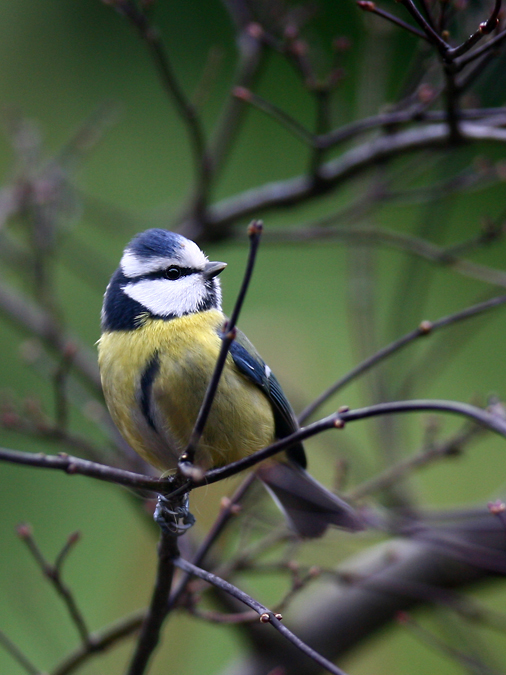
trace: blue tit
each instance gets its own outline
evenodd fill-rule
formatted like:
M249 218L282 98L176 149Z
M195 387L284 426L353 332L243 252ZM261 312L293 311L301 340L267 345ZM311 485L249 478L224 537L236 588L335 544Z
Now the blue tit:
M222 262L211 262L196 244L179 234L161 229L150 229L136 236L125 249L119 266L106 289L102 312L102 333L99 343L99 363L105 400L115 424L130 446L148 462L162 471L174 470L188 443L221 347L221 334L226 318L221 309L221 287L217 277L227 265ZM204 470L222 466L246 456L294 432L298 427L294 413L276 378L244 334L238 331L229 353L204 431L195 453L195 463ZM302 537L320 536L329 524L352 530L362 529L362 521L350 506L319 484L305 471L306 461L303 445L298 443L282 456L262 463L256 472L287 517L289 523Z

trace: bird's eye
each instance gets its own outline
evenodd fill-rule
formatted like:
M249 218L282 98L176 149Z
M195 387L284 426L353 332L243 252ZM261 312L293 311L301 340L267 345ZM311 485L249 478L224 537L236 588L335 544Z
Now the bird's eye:
M172 266L166 269L164 273L165 278L166 278L170 280L176 280L180 278L181 274L181 269L176 266Z

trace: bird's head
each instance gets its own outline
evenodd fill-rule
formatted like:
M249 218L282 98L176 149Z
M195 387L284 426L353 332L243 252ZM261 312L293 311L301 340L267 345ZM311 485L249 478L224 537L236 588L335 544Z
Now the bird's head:
M167 320L214 308L221 309L221 288L217 276L227 265L222 262L210 262L200 248L192 241L179 234L161 229L151 229L137 235L125 248L119 267L114 274L106 290L102 312L102 330L132 330L139 326L140 318L148 316Z

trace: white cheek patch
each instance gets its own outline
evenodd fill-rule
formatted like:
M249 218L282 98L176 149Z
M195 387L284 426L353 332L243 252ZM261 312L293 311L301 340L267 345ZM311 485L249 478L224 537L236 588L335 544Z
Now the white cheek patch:
M123 287L124 293L147 309L152 314L163 317L174 316L179 317L191 313L196 312L207 294L203 280L200 275L192 274L176 280L158 279L146 279L134 283L130 283Z
M131 278L141 276L166 269L172 265L180 265L179 261L172 257L161 257L141 258L129 250L126 250L122 257L120 265L123 273L126 277Z

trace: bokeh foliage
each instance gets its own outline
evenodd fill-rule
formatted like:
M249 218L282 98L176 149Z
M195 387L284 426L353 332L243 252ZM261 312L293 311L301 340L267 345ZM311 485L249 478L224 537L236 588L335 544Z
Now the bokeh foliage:
M3 185L8 187L21 172L19 147L13 148L13 125L24 123L33 152L41 156L27 165L34 170L59 153L88 118L100 139L69 162L59 245L54 268L56 294L71 330L91 349L99 335L100 296L128 238L149 226L173 226L186 204L192 179L192 163L184 126L166 97L144 48L125 21L99 0L0 3L0 100L5 110L0 146ZM241 325L279 377L296 409L300 410L336 378L374 350L420 323L459 310L497 289L394 248L338 240L269 244L269 232L299 225L354 205L342 223L420 236L442 247L476 238L485 223L501 221L505 205L502 145L486 143L437 153L422 152L393 161L388 168L378 165L314 203L264 214L266 234ZM13 530L18 522L29 521L46 556L54 558L70 532L79 530L83 537L66 566L67 577L93 630L147 603L154 573L156 532L137 501L124 490L78 477L1 464L0 627L43 669L49 670L77 639L58 600L42 578ZM336 126L373 113L394 100L417 68L416 39L369 15L362 15L351 0L321 0L307 28L318 72L324 73L334 58L331 41L344 35L351 45L338 59L345 75L333 99L332 122ZM416 373L410 396L484 401L491 393L504 398L505 369L503 356L506 313L499 310L483 319L454 327L402 354L325 406L327 413L341 404L360 406L375 400L380 374L394 392L422 354L432 354ZM230 84L235 58L234 31L225 7L218 1L159 2L155 16L179 80L188 94L204 87L202 114L206 129L212 129ZM338 458L347 462L349 485L373 476L392 457L408 456L421 444L428 418L416 416L409 420L389 420L387 431L374 421L348 426L342 437L327 434L307 444L312 474L330 485ZM461 456L437 463L408 480L413 501L428 508L482 505L504 493L504 441L486 435ZM309 163L309 150L274 120L251 108L212 199L226 198L251 187L302 173ZM221 672L232 655L241 653L240 631L176 615L166 627L164 643L151 672L184 674ZM5 400L25 408L35 398L50 413L54 406L51 378L56 364L28 334L3 317L0 326L0 384ZM462 666L433 652L403 628L390 628L340 664L352 673L458 673ZM295 72L278 54L266 59L256 91L311 129L315 125L316 106ZM225 310L230 310L243 273L247 219L235 225L235 239L207 242L209 257L230 263L223 277ZM430 629L462 644L471 639L491 645L498 664L506 657L504 637L465 625L441 611L422 619ZM323 541L301 549L300 560L313 564L333 566L365 544L331 532ZM90 428L94 412L90 390L76 382L69 428L103 445L108 436ZM192 498L200 534L209 527L226 484L199 490ZM503 104L504 87L498 86L502 58L491 74L478 81L474 94L486 106ZM1 445L22 450L56 452L50 442L1 428ZM504 270L504 242L500 239L470 251L471 261ZM277 577L250 576L243 582L266 602L276 601L281 583ZM122 673L130 647L122 647L81 672ZM21 275L12 260L2 259L2 278L31 294L30 274ZM0 201L1 226L23 243L26 213L6 218ZM479 599L500 610L504 591L498 583L479 592ZM460 171L478 176L466 189L451 192L446 180ZM0 671L15 675L24 672L0 649ZM455 420L438 420L441 434L459 427ZM271 510L256 525L266 530L277 517ZM397 199L374 198L377 189L403 194ZM487 2L469 3L475 13L490 11ZM231 555L238 545L232 535L222 547ZM443 185L442 193L427 190L432 185Z

